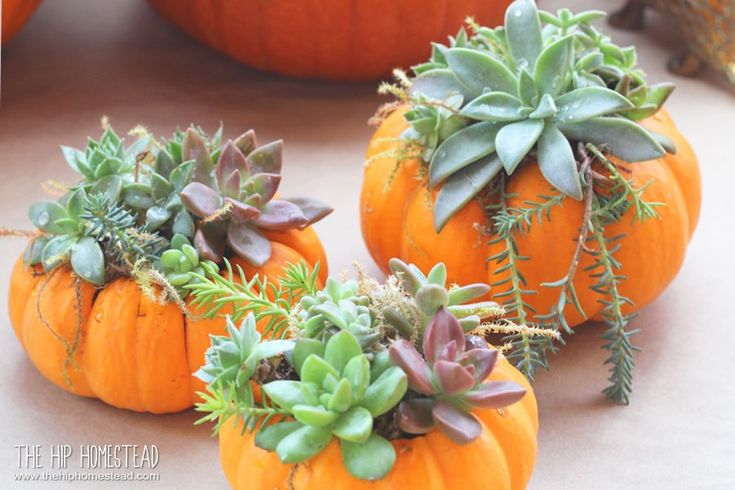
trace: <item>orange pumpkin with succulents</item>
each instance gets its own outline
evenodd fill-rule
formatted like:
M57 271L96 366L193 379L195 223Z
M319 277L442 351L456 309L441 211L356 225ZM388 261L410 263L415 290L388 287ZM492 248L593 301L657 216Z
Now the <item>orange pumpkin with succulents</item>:
M417 66L415 76L401 86L389 87L403 102L388 108L368 148L361 199L362 233L374 260L386 271L390 257L400 257L422 266L443 260L452 281L489 281L515 321L534 322L567 330L590 318L608 322L607 345L621 361L608 396L626 402L630 375L630 336L625 328L633 313L656 298L678 273L699 216L701 196L700 174L695 154L662 105L674 87L669 84L648 86L636 66L634 48L619 48L588 23L601 15L593 11L575 16L565 10L544 16L546 36L541 36L539 18L532 0L518 0L509 7L504 34L483 28L449 46L437 46L429 63ZM553 346L543 339L533 347L521 337L510 339L517 348L508 356L531 377L536 367L546 367L546 351ZM492 46L503 46L511 58L498 58Z
M453 33L456 26L470 15L488 25L498 25L509 0L437 0L427 1L405 0L372 1L350 0L329 1L319 0L282 0L275 2L260 0L239 0L224 2L213 0L148 0L156 10L195 38L245 64L258 69L289 76L346 80L374 79L390 73L393 68L412 65L428 53L428 42L440 40Z
M204 385L191 376L203 362L210 335L225 333L225 318L205 314L192 300L186 285L196 284L202 277L218 273L217 263L226 255L234 268L239 266L248 278L278 278L286 265L303 263L307 268L319 267L319 278L326 278L326 260L320 240L309 224L325 216L331 210L312 199L272 199L280 181L281 143L277 142L257 147L252 131L219 148L219 135L210 141L198 128L175 134L173 139L160 144L145 133L128 149L109 127L99 142L91 141L84 152L64 147L65 158L85 178L58 201L42 201L31 207L30 218L43 234L35 238L13 269L9 291L9 315L16 335L40 373L62 389L78 395L97 398L119 408L156 413L176 412L191 407Z
M4 43L10 40L28 20L40 3L40 0L2 0L2 42Z
M209 383L209 393L197 410L212 412L203 419L218 421L221 463L232 489L312 489L328 487L358 489L449 488L461 481L464 488L525 489L536 461L537 404L527 379L478 334L503 311L492 301L471 301L482 297L490 288L483 284L447 287L445 265L435 265L426 275L417 267L395 259L390 262L393 275L383 284L361 275L359 281L339 281L329 277L324 290L313 289L301 297L299 309L290 315L295 340L263 340L255 331L254 317L246 317L239 330L230 323L229 338L214 336L203 367L196 375ZM237 311L243 308L235 295L219 296Z

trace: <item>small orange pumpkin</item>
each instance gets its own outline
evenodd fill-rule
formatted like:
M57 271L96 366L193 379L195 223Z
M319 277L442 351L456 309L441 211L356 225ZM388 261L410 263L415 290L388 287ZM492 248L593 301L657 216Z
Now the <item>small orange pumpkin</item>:
M40 3L40 0L2 0L2 42L4 43L10 40L28 20Z
M450 282L464 283L477 282L496 283L507 275L495 262L486 260L500 251L500 244L488 245L490 238L483 230L488 219L480 202L473 200L454 216L440 233L434 232L432 207L436 194L417 176L422 164L415 159L398 162L393 156L381 157L397 148L399 136L409 127L404 118L404 108L392 113L377 130L369 146L361 196L362 233L368 248L380 268L387 272L390 257L398 257L422 267L441 261L446 264ZM644 126L673 139L678 151L659 159L627 165L635 186L643 186L652 181L643 194L648 201L665 203L656 209L660 218L632 224L628 218L606 228L609 237L626 233L616 257L622 265L619 274L635 279L621 282L621 294L630 298L638 310L655 299L675 277L683 262L687 246L698 221L701 198L700 175L696 157L687 141L676 128L668 113L663 109L643 122ZM519 262L519 268L530 288L537 290L537 294L528 295L526 301L538 312L549 312L558 299L558 289L539 287L542 283L555 281L566 274L575 248L583 213L582 203L566 197L563 204L552 208L550 218L534 224L528 233L517 237L518 249L531 260ZM524 206L524 202L538 200L538 196L552 195L555 191L545 179L534 162L528 162L509 179L509 206ZM598 302L599 295L588 289L594 281L585 274L577 274L574 284L581 306L590 318L598 318L603 305ZM578 325L585 320L574 308L568 308L567 317L570 326ZM580 271L592 264L592 257L584 253L578 267ZM627 311L634 309L626 304Z
M132 279L123 277L115 280L98 290L91 284L79 279L66 265L46 274L36 268L26 267L22 255L16 263L11 276L9 291L9 314L15 332L31 360L42 375L64 390L81 396L98 398L113 406L141 412L168 413L188 409L198 400L197 391L204 391L204 383L191 376L201 365L210 342L209 335L225 333L225 323L223 318L203 319L196 316L200 311L188 300L188 306L194 315L186 317L174 303L159 304L149 299ZM278 278L285 264L304 261L312 267L318 262L320 266L319 279L324 280L327 274L326 259L321 243L312 228L301 231L294 230L266 233L272 244L272 257L261 267L255 267L238 258L231 259L233 266L240 265L248 278L257 274L272 279Z
M437 430L416 438L391 441L397 454L395 466L382 480L374 481L359 480L349 474L343 464L338 443L334 441L322 452L313 458L297 465L286 465L280 462L276 454L256 447L253 435L230 423L224 423L220 430L220 461L231 487L238 490L296 489L301 490L331 488L358 490L363 489L400 490L410 488L440 489L457 487L459 481L463 488L481 488L489 490L519 490L526 487L536 460L537 405L531 389L523 375L508 363L505 358L501 358L488 380L512 380L525 387L528 393L521 401L501 410L490 409L472 410L483 424L483 435L468 445L457 445Z
M158 12L197 39L247 65L262 70L295 77L346 80L374 79L387 74L395 67L408 67L429 53L429 42L441 40L456 32L456 26L470 15L486 25L498 25L510 0L369 0L281 0L277 1L259 0L148 0Z

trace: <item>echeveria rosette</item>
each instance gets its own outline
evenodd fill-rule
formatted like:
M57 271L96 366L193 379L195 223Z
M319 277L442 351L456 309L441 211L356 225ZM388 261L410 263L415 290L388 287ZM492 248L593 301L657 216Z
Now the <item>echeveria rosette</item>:
M458 321L442 306L433 317L424 335L421 354L411 342L401 338L389 347L390 359L407 374L409 387L417 396L404 399L399 405L396 415L398 428L410 434L425 434L437 428L458 445L469 443L482 434L482 423L470 412L474 408L503 408L520 400L527 393L523 387L513 381L486 381L497 361L499 351L490 347L480 337L466 336Z
M221 336L210 335L211 344L205 354L205 364L193 375L207 383L229 387L233 387L238 391L245 387L249 388L250 379L255 373L259 362L265 359L271 358L293 349L295 342L288 340L273 340L261 341L261 336L256 328L255 316L251 313L244 318L239 329L235 325L228 316L226 320L227 335Z
M448 127L446 122L411 116L412 131L421 134L419 141L441 142L429 155L429 181L432 186L442 185L434 207L434 228L439 232L451 217L489 184L501 170L511 176L528 155L535 153L541 172L551 185L572 199L582 199L582 192L575 152L575 141L604 146L612 154L628 162L642 161L662 157L671 144L634 122L657 111L671 91L671 85L647 87L635 67L635 50L618 48L588 24L600 16L599 12L583 13L576 16L565 10L557 17L545 13L540 17L533 0L515 0L507 10L505 26L494 30L481 28L475 37L486 38L488 42L456 43L450 47L435 45L430 68L421 66L411 88L412 106L408 114L420 114L424 105L444 107L443 100L460 107L451 117L464 119L464 124L456 123L454 133L436 131Z
M411 332L418 327L419 333L424 332L435 313L441 308L445 308L456 317L464 331L470 331L480 326L482 320L489 317L497 317L502 310L495 301L473 301L486 295L491 290L488 285L480 283L450 287L446 286L447 276L446 266L442 263L437 264L425 275L415 264L408 264L396 258L389 260L390 271L400 280L404 291L413 298L418 314L418 326L414 326L409 315L395 307L386 307L383 312L386 321L398 329L405 338L413 338Z
M276 230L302 229L321 219L331 212L331 208L317 200L308 198L288 199L274 199L281 180L282 152L282 142L278 141L257 147L254 132L248 131L236 139L228 141L217 153L216 160L197 130L190 128L186 133L181 147L182 159L195 161L193 181L182 190L181 199L185 207L199 219L193 242L203 257L218 262L222 261L226 244L236 254L255 266L262 266L271 256L271 243L260 230Z
M299 380L277 380L263 385L262 390L272 403L290 416L290 420L266 426L258 431L254 442L261 448L276 452L282 463L299 463L317 455L335 438L339 440L344 466L354 476L361 479L373 480L382 478L392 467L396 458L395 450L390 442L373 431L373 420L394 408L404 396L408 385L406 375L398 366L386 366L385 370L371 372L370 362L354 335L344 329L329 338L326 343L298 340L293 352L293 364L299 375Z

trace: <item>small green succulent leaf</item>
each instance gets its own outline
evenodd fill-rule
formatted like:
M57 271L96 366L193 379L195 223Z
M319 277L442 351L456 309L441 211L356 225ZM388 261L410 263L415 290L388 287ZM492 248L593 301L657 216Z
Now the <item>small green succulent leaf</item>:
M556 124L562 132L568 138L598 145L605 145L610 148L612 154L628 162L646 161L662 157L665 153L664 149L649 132L634 122L627 119L615 117L596 117L583 122Z
M297 341L293 349L292 360L294 368L300 375L303 362L313 353L319 357L323 357L325 348L325 344L317 339L302 338Z
M439 308L448 304L448 294L445 287L434 284L426 284L420 288L415 297L415 302L423 314L432 316Z
M455 94L461 95L464 99L469 98L466 88L461 85L450 69L433 69L420 74L414 79L410 89L410 94L415 95L420 94L429 98L443 101Z
M540 93L555 96L564 91L568 85L571 79L574 56L573 36L567 36L554 42L546 47L540 54L535 67L534 78L536 82Z
M145 210L155 205L155 202L150 192L150 187L146 185L133 183L134 184L127 184L123 187L122 194L124 203L130 207L137 209Z
M86 170L83 165L84 159L85 161L84 153L76 149L67 146L61 145L60 147L64 158L71 168L77 172L86 176ZM82 165L79 163L82 162Z
M68 217L67 210L61 205L54 201L45 200L36 202L30 207L29 214L29 218L34 225L40 230L52 234L59 234L64 232L64 228L57 225L57 221Z
M306 460L318 454L325 449L332 439L332 433L329 429L308 426L304 426L286 435L278 444L276 448L276 453L282 463L289 464L298 463Z
M324 360L334 367L340 374L344 368L351 359L362 354L362 350L358 341L348 330L342 330L330 338L327 343L324 356Z
M439 233L451 218L482 190L502 168L502 163L497 154L492 154L477 161L455 173L446 181L438 193L434 207L434 229Z
M154 199L159 200L163 199L167 197L172 193L174 189L172 185L162 176L155 172L153 172L150 177L151 181L151 185L152 193Z
M260 448L269 451L275 451L279 443L288 435L305 426L298 421L290 421L288 422L282 422L266 426L258 430L255 439L255 445Z
M338 383L330 398L329 402L327 404L327 409L339 412L344 412L350 408L353 403L352 390L351 385L349 380L342 378Z
M304 404L293 405L291 409L292 414L299 422L312 427L325 427L336 421L339 416L339 413L325 408L321 406L315 406Z
M523 68L528 67L532 70L536 61L543 48L542 32L535 3L533 0L520 0L512 3L506 11L505 20L505 31L511 54L516 63L516 67Z
M665 135L653 131L647 130L651 135L664 149L668 153L672 154L676 154L677 150L676 144L672 139Z
M459 113L463 116L478 120L484 120L496 122L501 122L516 121L524 118L522 111L523 103L512 95L502 92L491 92L479 96L467 104Z
M71 237L67 235L58 235L48 240L41 253L41 263L47 273L68 260L69 255L71 248L76 241L76 237Z
M333 376L334 378L339 379L340 373L330 364L322 358L314 354L310 354L303 363L301 369L301 380L307 382L312 382L321 384L328 374Z
M541 98L539 102L538 106L535 111L531 112L527 117L534 119L544 119L549 118L557 114L558 110L557 106L552 96L548 94L544 94Z
M84 206L87 195L86 190L85 192L84 187L80 186L76 190L72 192L66 204L66 208L68 215L72 220L76 221L84 211Z
M516 92L517 80L515 76L506 65L489 55L476 50L465 48L450 48L445 55L449 66L461 84L466 87L472 97L476 97L487 91L500 91L512 94Z
M397 366L393 366L382 373L378 379L368 387L361 405L369 410L373 417L377 417L387 412L399 403L407 391L407 378L405 373Z
M370 370L371 366L366 356L362 355L351 358L343 370L342 377L350 383L353 403L360 402L363 398L370 383L371 375Z
M538 160L540 170L548 182L566 195L578 200L582 200L582 193L576 160L569 142L557 127L549 123L545 127L538 141Z
M390 356L388 350L384 350L374 354L373 360L369 368L369 382L373 382L379 378L385 371L394 365L390 359Z
M538 139L545 125L544 120L533 119L530 119L505 125L498 133L495 140L497 153L507 173L512 174L523 159L533 147Z
M535 106L539 94L533 77L527 69L522 69L518 79L518 96L525 106Z
M188 161L182 163L171 172L170 177L170 182L178 193L191 181L194 165L194 161Z
M428 283L443 287L446 287L447 273L446 267L443 263L439 263L432 268L427 276Z
M346 330L349 326L347 321L343 315L343 313L339 306L333 303L325 303L314 308L315 312L321 315L336 326L342 330Z
M290 410L296 405L306 404L306 402L300 388L300 382L289 380L276 380L263 385L262 389L271 400L281 407Z
M186 209L182 208L175 214L172 226L172 233L179 234L188 237L193 237L195 229L194 221L189 213Z
M633 107L629 100L613 90L601 87L587 87L571 91L559 97L556 101L559 111L557 117L559 121L564 123L573 122L580 122L591 118L610 114L622 111Z
M146 212L146 224L149 230L156 230L165 224L172 217L172 212L164 207L160 206L151 206Z
M48 235L43 235L31 240L31 241L24 251L24 261L26 265L35 265L41 263L42 259L42 253L43 249L50 239Z
M291 350L293 349L295 344L294 341L288 340L272 340L267 342L257 344L255 348L254 356L257 361L270 358Z
M373 426L373 416L368 410L362 407L353 407L342 415L337 421L333 430L334 435L343 440L358 443L365 442L370 436Z
M165 177L169 177L174 169L177 167L176 163L172 157L165 149L161 149L156 156L155 168L155 172Z
M75 243L71 248L71 266L75 273L85 280L96 285L103 285L105 282L105 264L104 255L100 246L92 237L84 237Z
M365 442L359 443L342 440L340 444L343 462L349 473L357 478L365 480L380 480L393 468L396 458L395 450L390 442L373 432Z
M119 175L106 175L106 176L99 178L92 187L89 193L92 194L104 194L112 202L116 202L120 196L123 184L123 177Z
M432 186L438 185L459 170L480 159L494 152L496 135L500 128L498 124L491 122L480 122L458 131L445 140L436 150L432 157L429 168L429 178Z

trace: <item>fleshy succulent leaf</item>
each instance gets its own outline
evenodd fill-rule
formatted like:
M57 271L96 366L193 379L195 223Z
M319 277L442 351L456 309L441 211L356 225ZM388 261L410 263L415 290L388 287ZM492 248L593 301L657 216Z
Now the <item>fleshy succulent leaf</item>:
M404 431L410 434L425 434L433 430L435 426L432 411L435 400L428 398L415 398L402 401L399 406L396 415L396 421L399 427Z
M535 119L528 119L522 121L511 123L505 126L498 132L495 140L497 153L507 173L512 174L523 159L533 147L536 143L541 134L545 125L544 121Z
M457 444L466 444L479 437L482 431L482 427L479 421L470 413L461 410L446 401L438 401L434 406L432 410L432 414L437 427L451 440Z
M343 414L337 422L333 431L336 436L342 440L357 443L365 442L369 438L373 428L373 416L368 410L362 407L354 407Z
M462 346L460 354L464 351L465 338L463 330L455 317L442 307L434 315L425 332L423 342L423 350L424 356L431 365L439 355L444 346L451 341L455 341L458 346Z
M638 124L624 118L598 117L578 123L565 123L558 126L564 135L572 139L607 146L614 155L626 161L631 162L650 160L662 157L666 152L652 135Z
M541 172L549 183L565 194L577 200L582 200L582 191L575 157L569 142L559 129L554 124L546 124L538 142L538 161Z
M200 218L206 218L215 214L222 205L222 201L219 193L212 188L200 182L192 182L185 187L181 193L181 200L188 210Z
M487 90L494 91L500 91L512 94L516 92L517 80L515 76L506 65L489 55L479 51L466 48L450 48L445 54L448 64L460 82L470 93L475 98Z
M431 185L437 185L456 172L460 170L495 151L495 138L500 127L494 122L480 122L454 133L441 144L434 153L429 168L429 176Z
M481 384L474 389L465 394L465 399L472 407L489 408L502 408L513 404L520 400L526 394L526 390L520 385L511 381L488 381Z
M505 22L505 30L511 54L517 66L523 68L527 66L532 70L543 47L542 33L535 2L531 0L515 1L506 9Z
M306 218L309 225L319 221L334 211L334 209L323 202L317 199L306 197L298 197L283 199L299 207L302 213Z
M262 208L259 217L254 221L258 227L269 230L281 230L306 227L308 220L297 205L285 200L274 200L269 202Z
M391 361L405 372L407 376L409 387L414 391L421 394L430 395L435 392L430 379L431 374L423 358L413 345L412 343L404 339L400 339L389 346L389 350Z
M464 366L458 363L449 361L442 359L438 359L434 364L433 369L437 380L443 392L450 395L467 391L475 385L475 380L472 373Z
M286 435L278 444L276 448L276 453L282 463L288 464L299 463L314 456L323 451L333 438L331 431L325 428L321 428L309 426L304 426Z
M534 75L539 91L543 94L548 94L555 96L565 91L571 80L574 53L573 36L570 35L553 42L545 48L539 55L535 68Z
M496 122L508 122L520 120L525 117L522 111L523 103L512 95L502 92L489 92L474 99L461 109L460 114L467 117L478 120L484 120Z
M217 184L215 173L215 165L211 157L205 141L195 128L189 127L186 132L182 144L181 152L183 161L194 160L193 173L193 180L212 188L216 188Z
M74 244L71 248L71 266L75 273L85 280L96 285L103 285L105 282L105 261L103 252L99 244L92 237L84 237Z
M343 461L349 473L358 478L365 480L381 480L395 464L396 456L395 450L390 442L373 432L366 441L361 443L357 443L346 441L340 443Z
M261 173L280 174L282 167L282 150L283 142L278 140L259 147L250 152L247 156L250 163L253 174Z
M237 255L242 257L255 266L261 266L270 259L272 251L271 243L256 227L249 223L245 222L231 222L227 229L227 243Z

